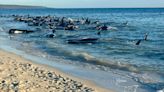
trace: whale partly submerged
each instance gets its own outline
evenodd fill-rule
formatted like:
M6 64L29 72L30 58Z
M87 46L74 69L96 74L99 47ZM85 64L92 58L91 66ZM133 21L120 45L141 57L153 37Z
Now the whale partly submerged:
M31 30L27 30L17 29L10 29L9 32L9 34L20 34L27 33L31 33L35 31Z
M72 44L81 44L90 43L94 43L100 38L93 38L89 37L85 37L83 38L76 38L67 40L67 43Z

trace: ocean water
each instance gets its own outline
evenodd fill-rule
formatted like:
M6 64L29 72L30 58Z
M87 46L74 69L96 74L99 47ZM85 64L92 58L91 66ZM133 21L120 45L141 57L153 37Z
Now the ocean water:
M32 9L28 10L24 9L0 9L0 14L8 16L14 14L20 15L45 16L47 15L63 17L69 17L75 19L81 18L83 17L88 18L92 20L98 20L103 23L105 23L110 26L118 28L117 30L103 31L101 35L97 35L97 30L90 29L85 26L80 27L80 30L74 31L56 30L56 37L52 39L46 38L43 36L48 32L43 27L41 32L36 32L31 34L13 35L9 37L8 33L7 33L10 28L19 28L34 29L37 27L30 27L23 23L15 22L12 17L4 17L0 18L0 26L1 24L0 34L1 38L4 38L19 42L19 44L13 45L18 49L53 60L53 57L56 56L69 60L73 62L78 61L79 64L87 63L95 66L99 66L103 67L102 70L107 71L111 69L124 71L130 73L134 80L152 89L156 90L160 90L164 89L164 8L138 8L132 9L130 8L124 9L119 8L105 9L100 9ZM69 44L65 41L76 36L98 37L100 39L96 43L92 44ZM143 39L146 32L148 35L148 41L141 41L141 44L137 46L135 44L139 39ZM122 25L126 22L128 22L128 25Z

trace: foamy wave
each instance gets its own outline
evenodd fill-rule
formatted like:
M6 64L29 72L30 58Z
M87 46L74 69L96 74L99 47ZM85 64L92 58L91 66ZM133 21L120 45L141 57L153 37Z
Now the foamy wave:
M95 60L94 56L91 55L86 52L82 52L80 53L76 52L72 52L73 57L74 56L81 57L88 61L93 60Z
M120 62L115 62L111 60L112 61L106 60L105 60L101 58L94 57L94 56L86 52L80 52L82 51L78 52L70 52L70 55L74 57L78 57L80 60L80 58L86 60L84 62L92 63L96 65L100 65L108 67L115 69L126 70L127 71L138 72L138 71L137 67L134 66L129 64L125 64Z

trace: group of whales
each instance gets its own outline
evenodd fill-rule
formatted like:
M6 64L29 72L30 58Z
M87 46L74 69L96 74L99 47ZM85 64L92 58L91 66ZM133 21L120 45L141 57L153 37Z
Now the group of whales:
M25 16L13 15L11 16L15 19L13 20L18 22L22 22L26 23L29 26L35 26L45 28L51 30L52 32L48 34L46 34L46 37L50 38L54 38L56 30L67 30L71 31L76 30L80 30L80 26L85 25L90 27L87 28L92 28L88 25L91 25L93 30L98 30L97 35L101 35L102 30L103 31L114 30L118 30L117 27L109 26L105 23L101 23L101 22L96 20L92 21L91 19L87 18L75 19L63 17L49 16L51 15L45 16L33 16L27 15ZM94 43L100 38L90 37L86 37L82 38L78 37L79 38L69 39L66 41L71 44L86 43ZM33 30L15 29L10 29L9 32L9 34L16 34L29 33L36 32ZM145 40L146 42L148 34L145 34L144 39L140 39L134 44L136 45L140 45L141 41ZM128 25L128 21L125 21L127 22L121 24L121 26L125 26ZM81 30L83 30L82 28Z

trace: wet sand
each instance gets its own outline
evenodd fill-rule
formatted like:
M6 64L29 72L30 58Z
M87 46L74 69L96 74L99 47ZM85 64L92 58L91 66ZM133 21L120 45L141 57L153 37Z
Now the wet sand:
M29 60L27 60L18 55L4 51L5 50L0 50L0 92L112 92L109 90L107 90L98 86L93 83L89 82L91 81L83 80L78 78L62 72L62 71L49 67L45 65L36 64Z

